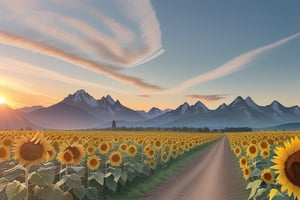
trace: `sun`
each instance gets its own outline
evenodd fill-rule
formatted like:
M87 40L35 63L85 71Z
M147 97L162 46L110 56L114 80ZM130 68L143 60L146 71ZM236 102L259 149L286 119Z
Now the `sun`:
M0 104L2 104L6 103L6 99L4 97L0 97Z

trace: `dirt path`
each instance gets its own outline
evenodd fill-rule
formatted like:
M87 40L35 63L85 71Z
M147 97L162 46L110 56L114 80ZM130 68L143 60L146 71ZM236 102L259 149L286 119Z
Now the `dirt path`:
M158 185L153 191L139 199L142 200L245 200L248 198L249 192L245 190L245 183L243 182L242 175L237 162L232 155L229 144L226 137L223 137L185 167L172 176L171 178Z

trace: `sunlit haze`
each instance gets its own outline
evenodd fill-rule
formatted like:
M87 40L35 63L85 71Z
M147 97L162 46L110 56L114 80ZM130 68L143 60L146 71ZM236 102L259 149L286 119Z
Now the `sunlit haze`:
M232 0L226 1L212 1L194 0L190 1L174 0L100 0L74 0L52 1L28 0L24 1L14 0L1 0L0 5L0 93L7 97L9 105L14 108L37 105L49 106L58 102L81 88L97 99L108 94L126 106L138 110L148 110L154 106L162 109L169 108L173 109L185 102L192 104L199 100L212 110L223 103L230 103L238 96L245 98L249 95L258 105L268 105L275 99L287 106L300 105L300 29L299 25L300 13L300 1L263 1L259 0L247 1ZM5 103L5 99L0 97L0 104Z

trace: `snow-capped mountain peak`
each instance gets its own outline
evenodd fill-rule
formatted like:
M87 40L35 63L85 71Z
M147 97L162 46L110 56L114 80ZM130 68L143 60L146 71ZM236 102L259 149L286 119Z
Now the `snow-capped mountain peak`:
M188 110L190 106L189 105L186 101L185 103L180 106L180 113L183 114Z
M202 102L198 101L193 105L195 106L193 106L196 111L201 111L208 112L209 110Z
M236 98L230 105L231 107L235 107L238 103L239 105L240 103L246 101L240 96L236 97Z
M109 95L108 94L105 98L107 102L111 105L114 105L115 103L114 99Z
M72 101L75 103L79 103L83 102L85 103L91 107L97 107L98 105L97 101L91 96L86 92L83 90L78 90L75 94L70 96L72 96Z

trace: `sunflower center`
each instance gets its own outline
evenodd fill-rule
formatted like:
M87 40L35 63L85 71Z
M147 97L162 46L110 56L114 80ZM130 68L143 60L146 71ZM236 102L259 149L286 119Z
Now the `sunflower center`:
M93 166L97 166L98 162L96 159L91 159L89 162L90 165Z
M265 173L263 176L265 180L269 181L272 180L272 175L269 173Z
M254 146L250 146L249 151L250 153L255 154L256 152L256 147Z
M80 157L80 153L78 149L76 147L72 147L68 149L72 152L73 158L74 159L76 159Z
M4 158L7 154L7 153L4 148L0 148L0 158Z
M298 186L300 186L300 151L297 151L289 157L285 163L285 172L287 176L288 179L294 184Z
M22 145L20 149L20 155L24 160L29 161L34 161L40 159L43 155L43 146L40 144L36 144L32 142L27 142Z
M72 156L70 152L69 154L68 150L67 152L65 152L63 156L65 161L70 162L72 160Z
M119 162L120 160L120 156L116 154L112 156L112 161L115 162Z

